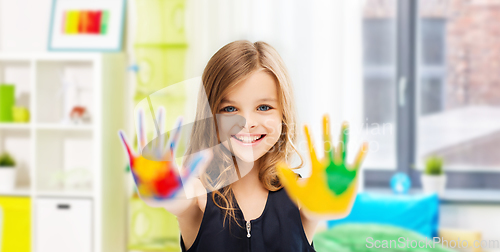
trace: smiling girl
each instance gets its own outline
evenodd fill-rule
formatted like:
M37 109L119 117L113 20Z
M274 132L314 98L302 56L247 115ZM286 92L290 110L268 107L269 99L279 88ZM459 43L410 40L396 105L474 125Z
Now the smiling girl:
M202 82L205 90L210 112L216 119L218 140L228 152L221 151L214 153L212 162L220 165L209 165L200 178L204 188L208 188L209 192L198 197L189 215L183 216L186 221L179 219L181 235L181 246L184 251L314 251L311 241L317 222L301 215L300 211L287 195L277 177L276 164L280 161L286 161L294 152L293 142L297 138L295 112L290 78L281 58L274 48L264 42L235 41L226 45L213 55L206 67L202 76ZM192 141L190 149L198 149L215 145L204 141ZM218 189L218 185L230 180L234 170L241 175L235 182ZM206 139L201 136L207 131L197 130L194 126L192 139ZM235 117L240 119L230 120Z
M280 170L284 162L288 162L293 154L299 154L294 146L297 134L294 101L290 78L282 59L274 48L264 42L235 41L226 45L216 52L209 61L202 75L202 88L199 94L196 116L197 120L193 127L188 148L186 153L196 153L207 148L212 150L211 159L200 163L202 173L191 185L197 197L185 197L186 185L176 197L164 200L150 199L144 195L140 196L148 205L162 207L177 216L181 233L181 249L188 252L205 251L279 251L294 252L315 251L311 241L320 218L305 209L296 198L292 199L284 188L286 186L302 193L315 205L320 205L320 210L335 208L337 198L330 192L318 192L321 190L328 191L322 170L320 173L313 160L313 172L311 176L316 178L309 186L311 193L293 185L289 180L297 180ZM350 186L348 192L341 212L350 211L353 197L356 193L355 186ZM131 162L132 171L139 169ZM201 120L205 118L215 118L215 121ZM323 203L330 199L331 205ZM138 179L134 177L139 189ZM184 163L192 161L187 158ZM314 195L319 195L316 201Z

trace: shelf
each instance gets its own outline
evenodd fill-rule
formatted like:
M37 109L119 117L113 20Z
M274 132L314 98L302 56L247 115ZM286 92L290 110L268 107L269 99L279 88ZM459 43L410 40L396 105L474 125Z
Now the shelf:
M29 189L31 184L30 175L33 169L32 156L32 150L30 147L33 139L31 130L29 130L29 124L22 125L10 124L1 124L0 131L0 153L6 152L10 154L16 162L15 175L16 180L15 184L17 189L12 192L6 192L9 193L19 193L23 194L23 192Z
M30 129L30 124L28 123L0 123L0 129L7 129L11 130L24 129Z
M30 197L30 189L28 188L15 188L14 190L10 191L0 191L0 197L5 196L23 196Z
M96 81L93 74L95 71L95 63L91 61L79 61L75 60L67 61L55 60L51 61L45 60L40 60L36 62L36 71L37 91L35 95L36 99L36 114L33 122L44 124L49 124L54 125L63 122L70 124L70 114L75 107L84 107L91 121L95 115L95 95L94 84Z
M35 126L37 129L44 130L55 130L60 131L58 130L69 131L89 131L93 129L93 125L91 124L72 125L68 124L52 124L49 123L45 124L38 124Z
M94 178L96 164L93 151L94 141L93 132L88 130L78 130L85 128L71 127L56 127L52 126L45 128L48 130L39 131L36 136L36 144L35 148L37 169L36 178L37 190L50 192L54 191L59 192L69 190L64 184L65 179L76 185L72 186L94 184L95 178Z
M14 57L10 59L4 59L0 58L0 83L9 84L14 86L15 93L14 94L14 106L22 107L26 108L30 110L33 89L32 82L32 76L33 78L32 69L33 65L30 60L16 59Z
M7 130L27 130L31 128L32 126L37 129L44 130L52 130L75 131L88 131L93 130L93 125L91 124L80 124L76 125L66 124L53 124L49 123L33 124L35 125L28 123L0 123L0 130L4 129Z
M66 191L62 190L45 190L41 191L38 191L36 194L37 197L45 197L66 198L90 198L94 197L92 191L88 190L84 191L84 190L80 191L74 190L69 191L71 190Z

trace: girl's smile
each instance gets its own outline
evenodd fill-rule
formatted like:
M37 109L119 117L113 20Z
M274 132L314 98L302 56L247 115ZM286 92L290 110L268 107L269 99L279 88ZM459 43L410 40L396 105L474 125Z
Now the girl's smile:
M254 146L261 142L264 138L265 138L266 134L239 134L235 135L232 135L232 137L237 140L238 140L239 143L245 146Z

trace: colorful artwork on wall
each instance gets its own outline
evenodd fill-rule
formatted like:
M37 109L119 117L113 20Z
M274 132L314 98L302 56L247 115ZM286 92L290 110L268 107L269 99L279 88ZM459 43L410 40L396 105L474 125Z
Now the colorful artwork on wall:
M108 30L109 15L109 11L105 10L68 10L63 13L62 33L67 35L72 34L87 34L102 35L106 35Z
M53 4L51 28L48 47L50 51L120 51L122 46L123 26L124 22L125 0L108 0L104 1L92 0L53 0Z

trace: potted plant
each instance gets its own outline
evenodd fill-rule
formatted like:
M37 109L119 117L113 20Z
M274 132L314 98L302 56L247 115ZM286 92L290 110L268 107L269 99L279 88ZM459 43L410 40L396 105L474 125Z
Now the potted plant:
M15 165L16 165L15 161L10 154L7 153L3 153L0 157L0 191L10 191L14 189L15 181Z
M424 192L429 193L435 192L439 194L443 194L446 184L446 175L443 170L443 158L436 156L431 156L426 160L426 164L424 172L421 176L421 180Z

